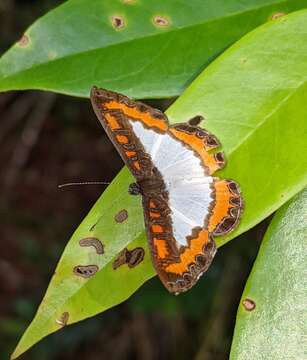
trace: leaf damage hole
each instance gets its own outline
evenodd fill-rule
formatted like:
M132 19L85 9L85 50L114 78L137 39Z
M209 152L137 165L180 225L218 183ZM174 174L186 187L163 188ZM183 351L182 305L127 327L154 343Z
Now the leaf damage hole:
M66 326L69 318L69 313L67 312L63 312L60 318L58 319L56 319L56 323L63 327Z
M81 265L77 265L79 266L75 266L73 270L74 274L81 277L86 278L92 277L99 269L100 268L96 265L87 265L85 266Z
M166 27L170 25L170 21L167 17L158 15L157 15L153 17L153 21L154 25L161 27Z
M84 247L93 246L95 249L97 254L104 254L104 246L101 241L97 238L93 237L87 237L89 238L84 238L79 241L80 246Z
M256 305L256 303L251 299L247 298L242 301L242 302L244 309L248 311L253 311L255 309Z
M21 47L26 47L29 43L29 37L26 35L24 33L20 39L19 38L18 45Z
M111 17L111 21L112 25L115 29L121 29L125 26L125 22L123 17L118 15L115 15Z
M277 12L275 13L271 16L272 21L273 20L275 20L288 14L284 13L285 12Z
M138 247L130 251L126 248L123 249L118 255L114 261L112 266L114 270L115 270L119 267L125 264L127 264L129 268L132 268L136 266L143 261L145 253L144 249L140 247Z
M128 213L126 209L123 209L119 211L114 217L114 218L117 223L121 223L127 220L128 216Z

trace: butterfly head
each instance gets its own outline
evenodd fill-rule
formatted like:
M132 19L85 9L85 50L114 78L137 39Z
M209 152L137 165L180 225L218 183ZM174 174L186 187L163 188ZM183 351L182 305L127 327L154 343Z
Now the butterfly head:
M140 195L142 193L141 186L137 183L134 182L129 185L128 191L130 195Z

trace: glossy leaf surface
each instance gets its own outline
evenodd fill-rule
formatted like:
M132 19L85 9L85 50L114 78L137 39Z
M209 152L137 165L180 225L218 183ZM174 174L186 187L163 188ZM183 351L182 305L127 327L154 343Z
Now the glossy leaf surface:
M307 182L306 136L307 116L307 45L306 41L307 27L307 11L301 11L262 26L243 38L208 67L167 111L171 122L184 121L196 115L203 115L206 119L202 124L221 140L229 164L219 176L235 179L240 184L245 202L245 208L240 226L226 238L216 238L218 246L254 226L273 212L305 186ZM35 318L21 340L14 354L15 357L46 335L61 328L57 321L65 311L69 313L68 323L72 323L94 315L124 300L155 273L151 265L144 231L143 218L140 199L129 195L127 191L129 184L134 180L125 168L116 178L101 197L68 243L42 303ZM113 271L112 264L118 253L126 247L133 250L136 246L145 248L145 259L133 269L125 265ZM96 237L105 245L104 255L97 255L93 248L80 247L79 240L86 237ZM94 277L85 279L72 273L75 266L94 264L100 268ZM122 209L128 210L128 218L122 223L116 223L114 216Z
M306 323L304 315L306 306L306 283L305 279L307 234L307 190L305 190L284 206L277 212L265 236L255 263L244 290L238 311L236 324L230 360L244 360L251 357L256 360L275 359L304 359L305 342L303 335L306 329ZM253 303L254 308L247 311L246 306Z
M70 0L44 16L32 25L18 42L0 58L0 91L24 89L38 89L49 90L72 95L87 97L91 87L95 85L118 91L135 98L167 97L181 94L184 88L222 51L249 31L267 21L275 14L282 12L288 13L306 6L305 0L192 0L188 1L170 0L141 1L137 0Z

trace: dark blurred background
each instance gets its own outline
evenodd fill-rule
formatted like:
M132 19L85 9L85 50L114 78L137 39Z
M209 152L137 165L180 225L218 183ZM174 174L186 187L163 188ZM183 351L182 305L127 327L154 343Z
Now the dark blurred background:
M0 359L7 359L31 320L43 296L56 265L68 239L104 189L104 186L87 186L59 189L57 185L65 182L98 180L111 181L123 164L95 117L88 100L34 91L0 93L0 144L0 193L1 236L0 245ZM148 282L126 302L95 317L68 327L48 337L23 355L21 359L41 360L84 359L140 360L173 359L217 360L228 359L237 308L244 285L254 260L267 224L265 222L220 249L211 268L192 291L177 297L169 295L156 278ZM22 35L23 31L36 19L61 2L53 0L0 0L0 44L1 54ZM164 110L172 100L144 102Z

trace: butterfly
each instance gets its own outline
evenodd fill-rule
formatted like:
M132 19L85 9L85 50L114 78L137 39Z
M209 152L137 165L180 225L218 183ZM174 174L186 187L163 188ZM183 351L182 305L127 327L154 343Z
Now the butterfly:
M144 220L153 264L160 279L169 292L176 294L186 291L192 287L209 267L216 252L216 246L213 236L223 235L233 230L239 221L243 202L238 184L232 180L224 180L212 176L214 172L225 167L225 160L222 152L211 152L221 145L216 137L207 131L190 123L170 125L166 115L162 112L149 106L112 91L93 87L91 91L91 101L95 112L104 129L136 180L129 187L129 193L133 195L141 194L144 213Z

